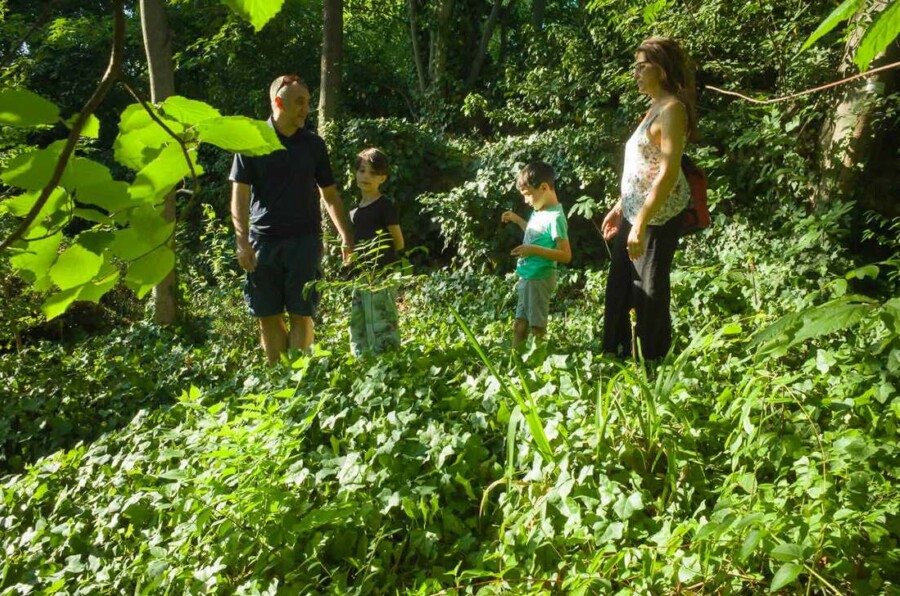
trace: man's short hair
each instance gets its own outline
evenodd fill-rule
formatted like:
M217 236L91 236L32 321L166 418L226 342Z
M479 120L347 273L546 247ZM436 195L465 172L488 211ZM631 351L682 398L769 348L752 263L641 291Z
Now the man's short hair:
M309 90L309 88L305 81L297 75L289 74L288 75L278 76L270 85L269 91L270 101L274 102L276 97L283 97L285 89L289 87L292 84L296 83Z
M389 164L387 156L381 149L372 147L364 150L357 155L354 164L354 169L359 169L361 165L365 164L369 166L376 175L387 176L389 171Z
M527 187L534 188L538 188L542 183L547 183L550 189L555 190L555 172L552 166L542 161L534 161L525 166L517 175L516 184L517 188L521 190Z

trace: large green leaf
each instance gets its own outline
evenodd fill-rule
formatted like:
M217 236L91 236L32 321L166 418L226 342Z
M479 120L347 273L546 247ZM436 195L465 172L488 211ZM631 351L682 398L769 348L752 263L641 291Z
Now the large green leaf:
M866 70L874 58L888 47L897 37L900 32L900 1L894 0L888 8L878 16L874 22L867 30L860 44L854 57L854 62L862 72Z
M58 107L53 103L32 92L22 88L7 88L0 90L0 125L23 127L28 127L53 124L59 120L60 115Z
M56 187L51 193L23 237L27 239L45 235L50 231L61 226L67 220L71 206L71 200L67 192L62 187ZM23 218L31 210L42 192L36 190L21 194L4 202L4 205L11 214Z
M65 312L71 304L75 301L82 290L81 286L57 292L49 295L41 305L41 309L47 319L52 320Z
M88 117L80 132L81 137L91 138L95 139L99 137L100 121L95 115L91 114ZM64 122L71 129L79 115L76 113Z
M54 283L63 290L69 289L86 283L90 280L99 272L104 260L102 256L98 255L77 243L64 250L50 270L50 276Z
M66 141L58 141L43 149L26 152L19 155L10 160L4 171L0 176L0 180L5 184L27 190L42 190L50 180L55 169Z
M803 570L801 565L794 563L786 563L778 570L773 578L770 588L770 592L775 592L795 581L796 579Z
M222 116L215 108L201 101L194 100L179 96L171 96L164 101L161 107L161 111L167 116L189 126L195 125L203 121L213 118L218 118Z
M267 154L283 148L274 130L267 122L239 116L231 116L206 121L198 125L198 130L201 141L215 145L225 150L251 156Z
M58 255L58 251L62 238L63 233L59 232L51 236L27 242L10 258L10 264L24 280L32 284L34 290L40 292L49 289L52 285L52 281L49 276L49 272Z
M175 264L175 253L167 246L161 246L152 252L131 263L126 274L125 283L131 289L141 298L155 286L159 284L173 268Z
M130 226L113 232L115 237L109 249L118 257L124 260L132 261L141 257L168 241L174 228L174 223L167 223L157 209L146 206L132 210L129 219Z
M113 180L96 184L79 187L76 198L80 202L98 206L110 213L116 213L128 207L134 205L128 193L129 185L125 182Z
M174 143L174 139L160 126L149 118L145 111L141 110L127 120L134 125L126 129L120 124L120 132L113 144L115 161L134 170L140 170L154 160L167 143ZM166 124L176 135L184 132L184 126L174 120L165 120Z
M190 169L180 146L173 143L164 148L156 158L138 173L134 182L130 187L128 191L132 201L153 203L160 200L182 180L190 174ZM200 175L203 171L195 161L195 154L191 154L196 173Z
M284 0L221 0L228 6L242 17L250 22L257 32L281 10Z
M70 160L67 166L61 181L61 185L71 190L79 189L83 187L88 187L103 183L112 182L113 178L108 168L99 163L84 157L77 157Z
M42 311L47 319L51 320L62 314L77 300L83 301L98 302L102 296L115 286L120 276L118 269L110 263L104 262L102 266L94 278L81 285L54 293L47 297L41 306Z
M863 0L845 0L829 15L809 37L800 49L801 53L823 36L835 28L841 22L849 18L860 8Z

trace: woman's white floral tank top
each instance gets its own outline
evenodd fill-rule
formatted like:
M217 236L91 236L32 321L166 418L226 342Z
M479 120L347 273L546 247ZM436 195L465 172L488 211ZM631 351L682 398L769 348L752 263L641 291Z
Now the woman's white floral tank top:
M648 129L659 114L649 118L637 128L626 144L624 166L621 187L622 204L624 216L629 223L633 223L639 211L643 205L659 172L661 150L648 138ZM648 225L662 225L677 215L689 205L690 190L679 162L679 175L678 180L661 208L648 223Z

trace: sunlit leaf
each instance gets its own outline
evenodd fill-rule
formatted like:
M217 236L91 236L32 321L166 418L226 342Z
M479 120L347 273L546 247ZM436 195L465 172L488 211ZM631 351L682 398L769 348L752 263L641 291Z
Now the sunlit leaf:
M284 0L222 0L224 4L228 6L239 15L250 22L257 32L276 15L281 10Z
M113 144L115 160L123 165L135 170L139 170L151 163L159 154L165 144L175 144L175 141L169 133L147 116L142 110L139 115L134 115L129 119L133 122L141 122L140 126L135 126L126 130L120 128L120 132ZM167 120L166 125L176 134L181 134L185 128L177 121Z
M5 184L27 190L42 190L50 180L55 169L66 141L58 141L45 148L24 153L17 156L10 160L2 174L0 174L0 180Z
M155 286L159 284L172 270L175 264L175 253L167 246L160 246L152 252L134 261L129 265L125 280L126 286L132 289L140 299Z
M49 289L53 283L48 274L51 267L58 257L58 250L63 236L59 232L46 238L22 243L22 247L19 252L10 257L10 264L16 270L22 278L31 283L35 291L43 291Z
M862 4L862 0L845 0L829 15L809 37L799 51L803 52L819 39L835 28L841 22L848 19L859 9Z
M52 320L65 312L76 299L82 290L81 286L59 291L48 296L41 305L41 309L43 313L48 320Z
M116 213L134 204L128 193L129 186L126 182L118 181L109 181L96 184L79 187L77 193L76 197L79 202L98 206L110 213Z
M865 71L875 57L886 49L897 37L900 32L900 2L894 0L876 19L872 25L868 28L860 44L854 57L854 62L861 71Z
M171 96L164 101L161 107L162 112L167 116L187 125L195 125L205 120L221 117L221 114L213 107L201 101L194 100L179 96Z
M89 115L80 132L80 137L91 138L98 138L100 129L100 121L94 114ZM75 114L69 118L64 123L71 129L79 115L80 114Z
M111 173L107 167L99 163L84 157L78 157L70 159L60 183L71 191L72 190L105 183L111 183L113 180Z
M54 283L63 290L69 289L87 282L98 273L103 262L103 258L81 245L76 243L66 249L59 257L50 271L50 276Z
M181 180L190 175L190 169L180 146L174 143L164 148L158 156L138 173L134 182L129 188L128 192L133 202L155 202L159 200L175 187ZM202 173L202 169L195 162L195 170L198 175Z
M55 104L34 93L23 88L6 88L0 90L0 125L23 127L28 127L53 124L58 121L60 116L59 109Z
M207 121L198 125L198 131L201 141L215 145L224 150L251 156L268 154L273 151L284 149L274 130L267 122L239 116L230 116Z

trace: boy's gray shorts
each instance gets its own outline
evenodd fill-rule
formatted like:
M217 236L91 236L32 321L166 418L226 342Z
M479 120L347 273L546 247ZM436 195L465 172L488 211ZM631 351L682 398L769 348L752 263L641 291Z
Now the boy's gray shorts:
M526 319L531 327L546 328L549 310L549 304L556 285L556 274L554 273L551 277L542 279L526 279L520 278L517 283L518 301L516 311L516 319Z

